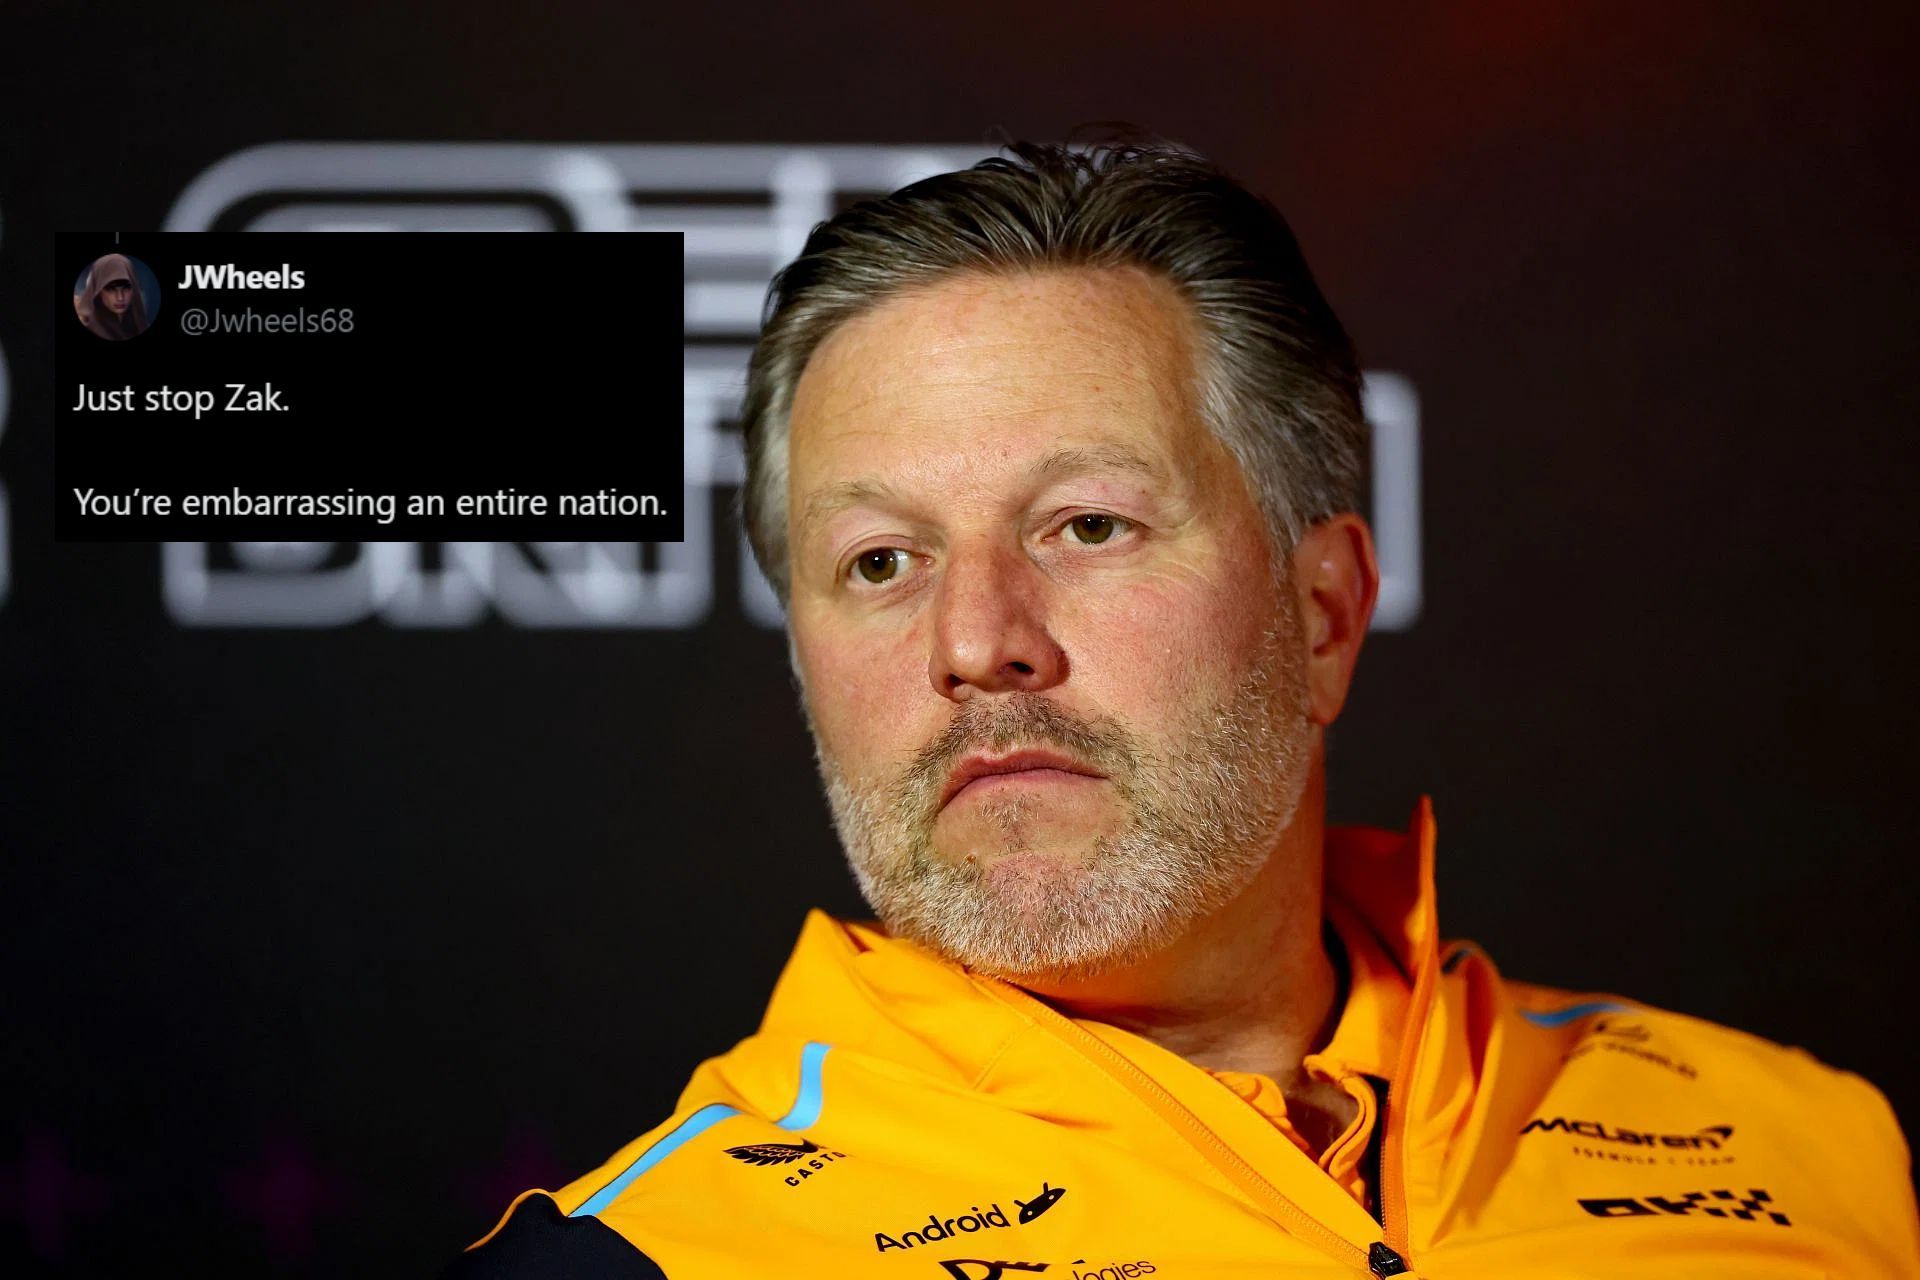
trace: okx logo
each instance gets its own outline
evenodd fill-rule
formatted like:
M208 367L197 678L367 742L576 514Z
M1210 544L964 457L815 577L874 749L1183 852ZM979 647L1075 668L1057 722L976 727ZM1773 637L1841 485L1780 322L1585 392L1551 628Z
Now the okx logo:
M1577 1202L1590 1215L1605 1218L1645 1217L1662 1215L1685 1216L1701 1215L1714 1218L1734 1218L1746 1221L1755 1221L1763 1217L1780 1226L1792 1226L1788 1216L1771 1208L1771 1195L1764 1189L1751 1189L1744 1198L1725 1188L1709 1192L1687 1192L1677 1201L1663 1197L1582 1199Z

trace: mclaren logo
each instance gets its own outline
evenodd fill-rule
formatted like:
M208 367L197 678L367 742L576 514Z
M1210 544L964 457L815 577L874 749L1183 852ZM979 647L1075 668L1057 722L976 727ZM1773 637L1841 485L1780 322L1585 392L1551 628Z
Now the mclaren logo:
M1555 1117L1551 1119L1533 1118L1520 1132L1522 1136L1532 1133L1561 1133L1594 1140L1628 1145L1691 1150L1718 1150L1732 1138L1733 1128L1727 1125L1708 1126L1692 1133L1665 1133L1632 1129L1593 1121Z

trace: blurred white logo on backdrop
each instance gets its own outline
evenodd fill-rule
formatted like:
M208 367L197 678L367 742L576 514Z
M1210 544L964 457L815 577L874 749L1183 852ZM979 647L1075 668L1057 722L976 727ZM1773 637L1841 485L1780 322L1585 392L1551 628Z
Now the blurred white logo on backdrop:
M977 148L887 146L467 144L296 144L248 148L213 165L188 184L164 222L167 231L677 231L685 234L684 543L163 543L163 593L169 613L185 626L334 627L374 618L401 627L466 628L492 617L523 627L692 628L713 614L718 586L717 538L733 538L737 606L758 626L781 627L781 610L732 520L716 520L716 500L730 501L745 473L736 416L767 285L776 270L797 255L812 227L849 203L984 158ZM1364 395L1374 434L1372 518L1384 574L1375 628L1404 630L1420 613L1419 404L1411 383L1397 374L1369 372ZM4 494L0 492L0 594L4 593ZM0 365L0 422L4 412L4 365Z

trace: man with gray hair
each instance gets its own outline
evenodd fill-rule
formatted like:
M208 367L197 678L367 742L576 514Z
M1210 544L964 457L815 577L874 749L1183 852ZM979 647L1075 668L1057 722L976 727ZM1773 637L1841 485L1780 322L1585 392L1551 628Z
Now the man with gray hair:
M1326 733L1345 699L1379 586L1373 544L1358 508L1366 442L1355 353L1278 212L1195 154L1159 143L1075 150L1019 143L1007 157L918 183L824 222L775 283L747 383L745 520L756 558L787 608L792 662L836 828L877 924L810 915L758 1033L697 1069L672 1116L565 1189L527 1191L448 1274L661 1276L1143 1277L1895 1274L1920 1268L1920 1239L1904 1137L1878 1090L1803 1053L1611 995L1560 991L1509 980L1472 944L1442 942L1433 895L1434 822L1423 799L1406 833L1325 826Z

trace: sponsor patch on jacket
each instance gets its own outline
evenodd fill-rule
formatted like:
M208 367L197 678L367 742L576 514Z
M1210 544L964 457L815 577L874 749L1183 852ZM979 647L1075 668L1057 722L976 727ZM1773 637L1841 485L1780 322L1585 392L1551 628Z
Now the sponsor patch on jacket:
M941 1260L940 1265L955 1280L1003 1280L1012 1272L1030 1273L1047 1271L1053 1264L1046 1262L968 1259ZM1157 1269L1153 1262L1145 1260L1098 1265L1084 1271L1079 1268L1089 1265L1085 1259L1075 1259L1069 1269L1073 1280L1133 1280L1155 1274Z
M820 1150L818 1145L810 1141L803 1141L799 1143L771 1143L751 1144L726 1148L727 1155L746 1163L761 1166L787 1164Z
M1750 1188L1745 1196L1738 1196L1730 1189L1686 1192L1676 1199L1659 1196L1639 1198L1582 1198L1577 1203L1590 1215L1602 1218L1632 1218L1664 1215L1757 1221L1763 1218L1781 1226L1792 1226L1787 1215L1772 1208L1772 1198L1766 1190Z
M846 1153L821 1147L808 1139L798 1143L761 1143L725 1148L726 1154L739 1161L753 1166L785 1168L784 1181L789 1186L798 1186L835 1161L846 1159Z
M1577 1140L1569 1148L1574 1155L1629 1164L1684 1164L1694 1166L1710 1166L1734 1163L1736 1156L1725 1151L1735 1132L1730 1125L1710 1125L1691 1132L1652 1131L1594 1120L1556 1116L1532 1118L1519 1132L1520 1137L1536 1134L1560 1134Z
M1689 1080L1697 1080L1699 1073L1695 1067L1649 1045L1653 1033L1644 1024L1610 1017L1595 1020L1588 1035L1562 1058L1563 1065L1597 1052L1620 1055L1656 1066Z
M1066 1189L1043 1182L1041 1191L1028 1200L1012 1199L1018 1211L1017 1218L1011 1219L997 1200L984 1209L978 1205L971 1206L969 1212L943 1217L938 1212L929 1212L926 1221L895 1235L884 1232L875 1232L875 1250L882 1253L896 1249L907 1249L972 1233L1027 1224L1045 1213L1066 1194Z
M1536 1117L1521 1129L1522 1136L1535 1132L1559 1132L1609 1142L1679 1149L1719 1149L1732 1138L1733 1128L1727 1125L1707 1126L1693 1133L1665 1133L1627 1128L1602 1122L1555 1117L1549 1120Z

